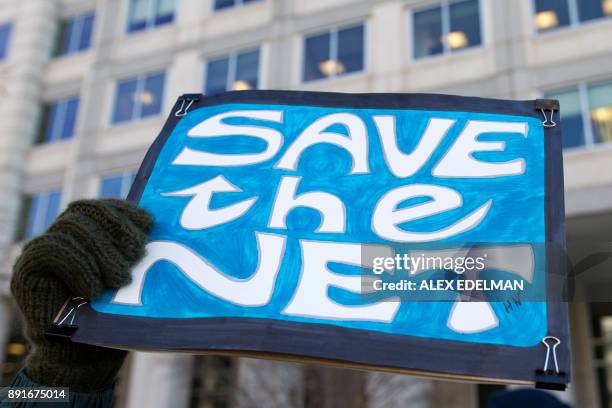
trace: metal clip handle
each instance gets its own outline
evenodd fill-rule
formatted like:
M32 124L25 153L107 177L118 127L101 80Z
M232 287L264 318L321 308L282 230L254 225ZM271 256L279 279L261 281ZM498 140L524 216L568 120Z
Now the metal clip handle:
M177 111L175 112L175 116L177 117L181 117L186 115L188 111L193 104L194 103L194 99L182 99L181 101L181 105Z
M553 120L555 111L554 109L547 109L539 108L542 113L544 120L542 123L544 127L549 128L555 127L558 124ZM550 112L550 119L547 115L547 112Z
M549 340L553 340L556 342L552 346L552 351L555 368L556 373L559 373L559 369L557 357L556 353L556 349L562 341L556 337L552 336L547 336L542 339L542 343L546 346L547 350L543 370L545 373L548 369L549 359L551 351L551 346L546 342Z

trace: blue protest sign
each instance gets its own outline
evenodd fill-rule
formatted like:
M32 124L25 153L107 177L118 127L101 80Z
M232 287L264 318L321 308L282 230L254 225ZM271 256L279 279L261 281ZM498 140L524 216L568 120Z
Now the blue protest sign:
M546 303L553 288L547 273L564 274L559 257L548 250L548 243L563 245L563 198L559 127L544 127L544 113L558 111L536 101L515 102L436 95L355 95L297 92L253 91L206 97L190 95L180 99L141 167L129 197L154 215L155 223L144 260L133 269L133 283L93 301L81 314L74 340L121 347L267 354L340 361L350 365L492 381L533 382L547 351L541 342L549 335L562 340L557 351L563 372L569 372L566 310L560 302ZM403 268L407 279L399 279Z

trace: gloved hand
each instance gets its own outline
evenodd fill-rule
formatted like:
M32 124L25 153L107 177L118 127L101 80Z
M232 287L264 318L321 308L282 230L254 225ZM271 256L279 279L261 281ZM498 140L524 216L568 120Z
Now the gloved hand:
M53 319L67 298L79 296L88 299L96 299L105 289L121 287L131 281L130 269L143 255L148 232L153 224L152 219L147 212L126 201L111 199L97 200L84 200L73 202L56 220L45 233L27 243L14 266L11 290L24 317L26 325L26 335L34 347L26 361L25 373L32 380L40 385L69 387L73 392L94 392L104 390L112 385L126 355L125 351L44 338L44 329Z

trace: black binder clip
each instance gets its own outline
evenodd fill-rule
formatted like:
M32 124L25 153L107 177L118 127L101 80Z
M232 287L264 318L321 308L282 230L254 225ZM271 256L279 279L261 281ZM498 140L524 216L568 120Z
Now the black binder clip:
M194 102L198 102L200 98L200 94L185 94L178 97L181 104L177 111L175 113L175 117L181 117L186 115Z
M47 326L44 333L45 337L57 340L60 339L64 341L70 341L71 336L75 333L78 327L74 322L78 309L82 306L88 303L83 297L75 297L67 299L54 319L52 323Z
M551 128L556 126L557 124L554 120L554 114L559 111L559 104L557 100L537 99L535 102L535 108L542 113L543 119L542 125L546 128Z
M557 361L556 348L561 342L561 340L553 336L547 336L542 339L542 343L546 346L547 350L543 369L536 370L535 383L536 388L562 391L566 390L568 379L567 373L559 371L558 360ZM553 358L555 369L548 369L549 359L551 352L552 351ZM553 340L552 350L550 345L548 344L547 340Z

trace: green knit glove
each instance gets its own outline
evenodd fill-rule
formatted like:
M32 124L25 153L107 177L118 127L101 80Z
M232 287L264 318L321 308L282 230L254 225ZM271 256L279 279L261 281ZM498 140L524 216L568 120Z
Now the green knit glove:
M44 234L27 243L14 266L11 290L24 317L26 325L26 334L34 347L26 362L25 371L29 378L40 385L69 387L74 392L94 392L106 389L112 385L126 355L125 351L48 339L44 335L45 328L52 320L67 298L78 296L90 299L98 297L105 289L117 288L131 282L131 268L143 255L148 232L152 225L152 220L147 212L126 201L111 199L98 200L84 200L73 202L55 221Z

